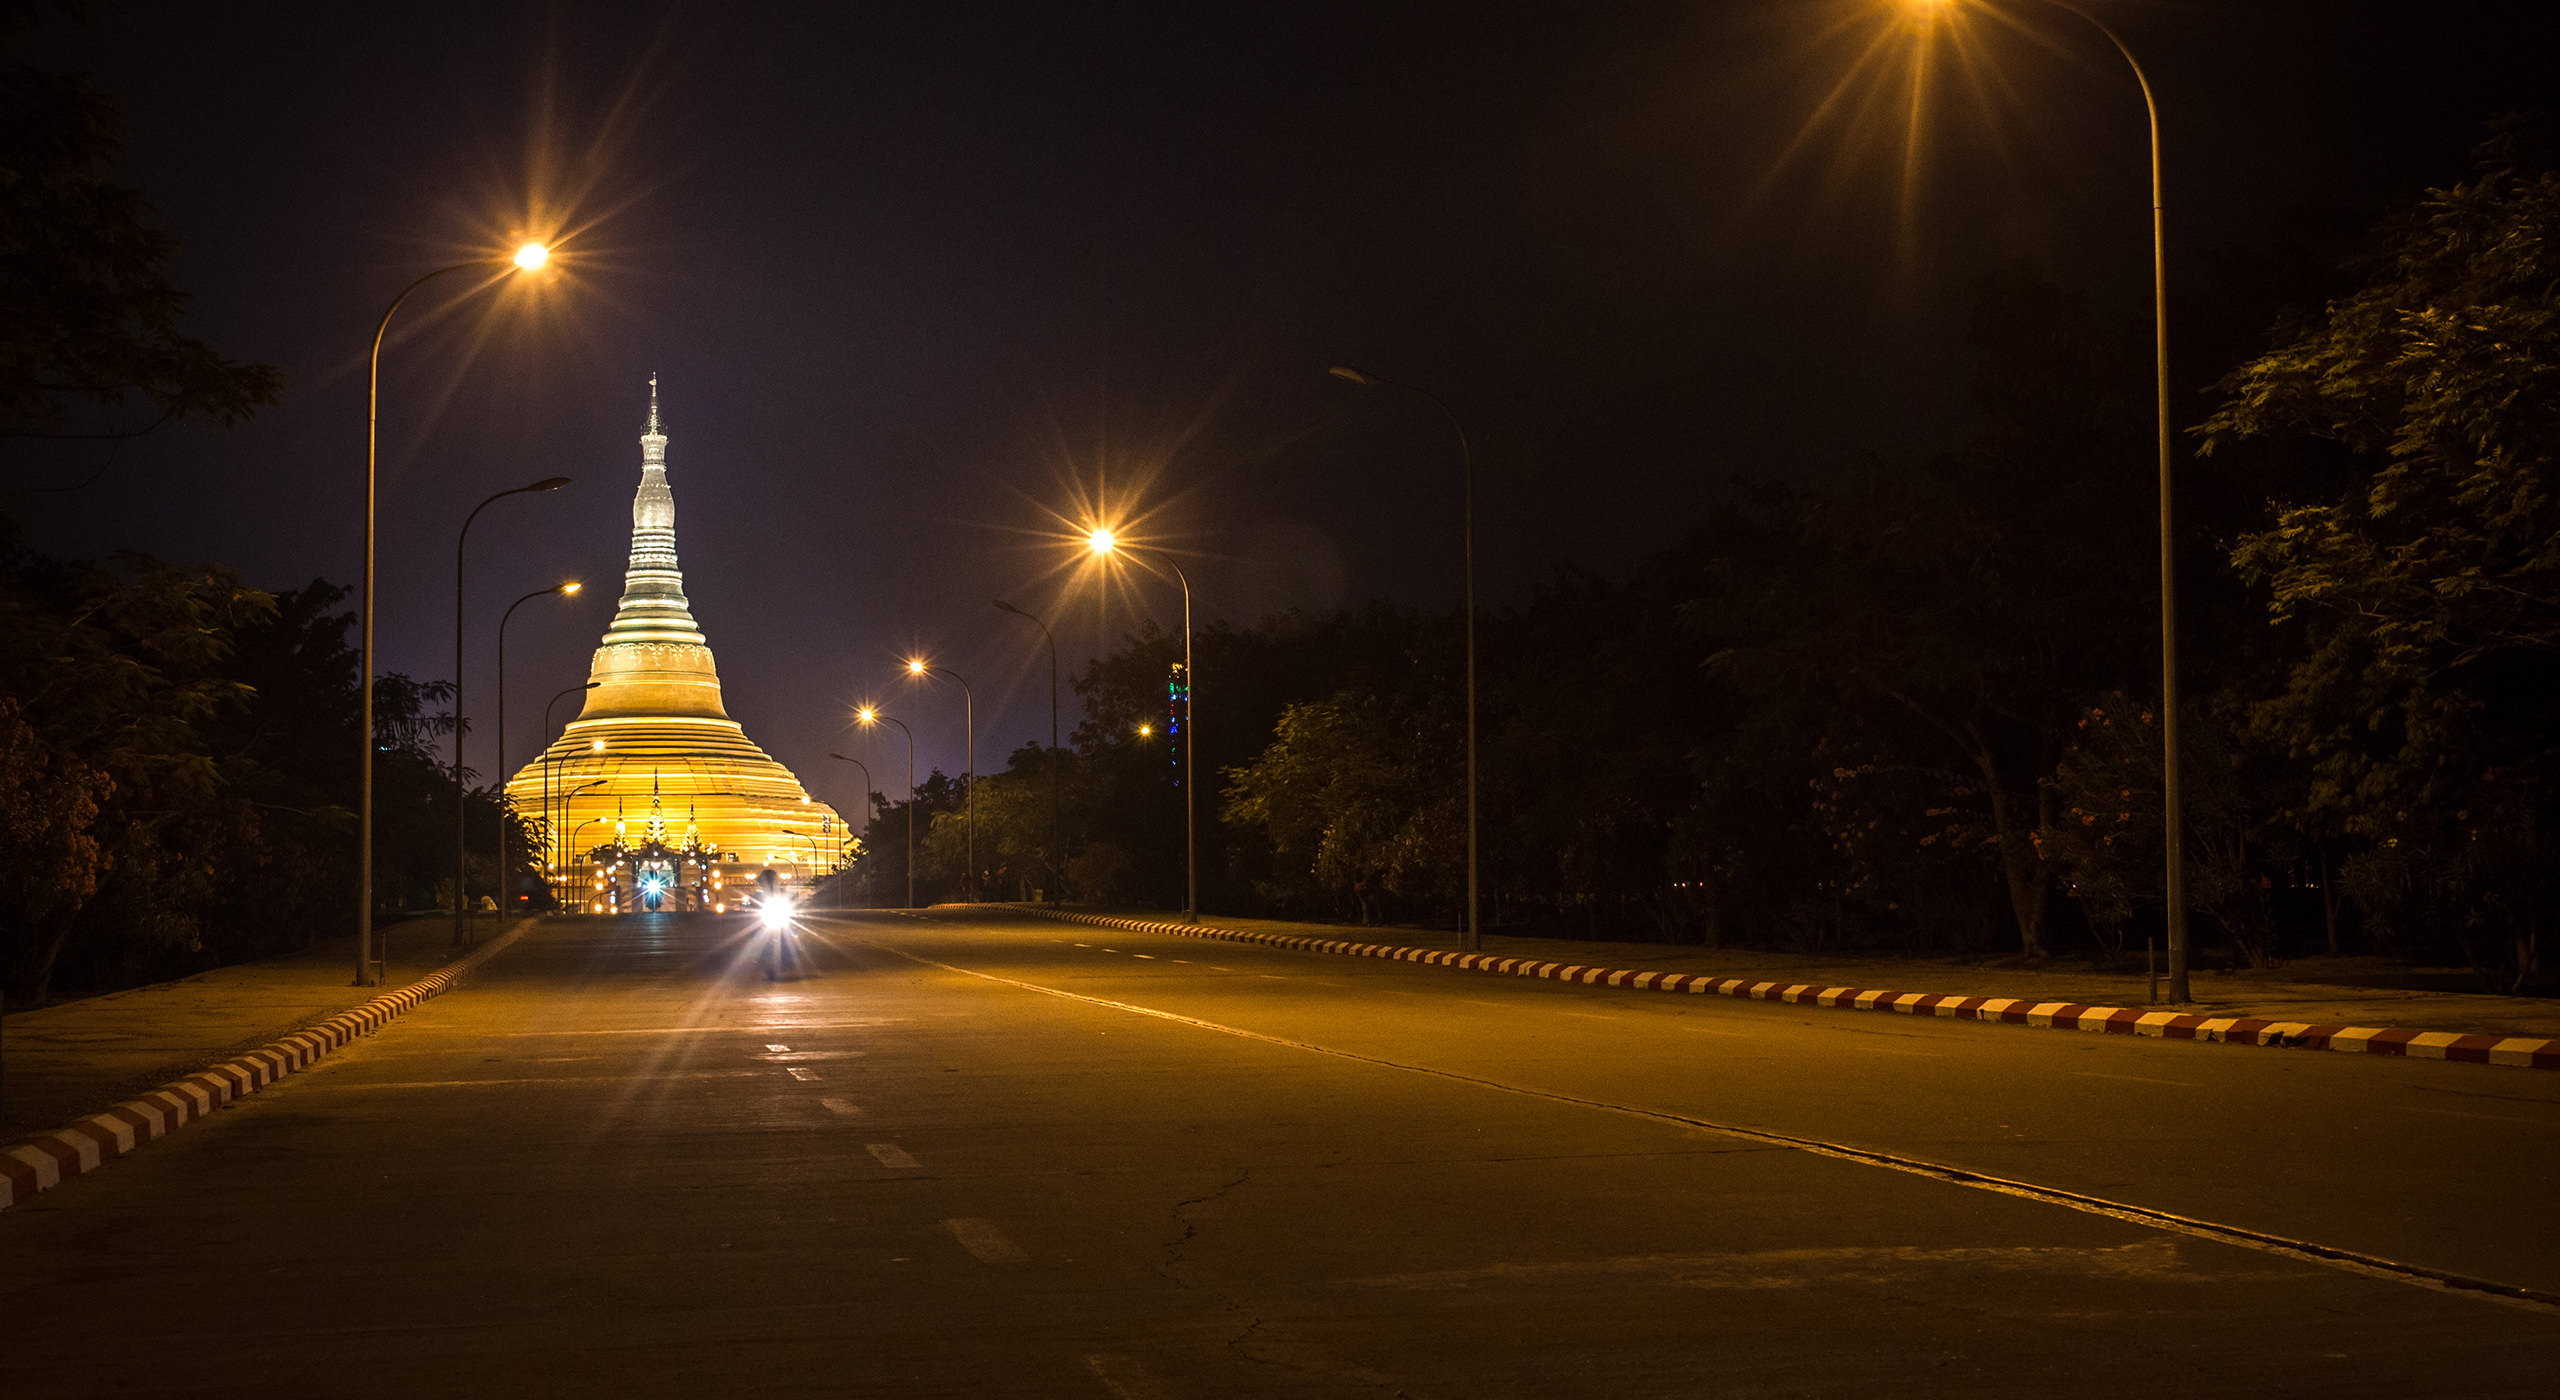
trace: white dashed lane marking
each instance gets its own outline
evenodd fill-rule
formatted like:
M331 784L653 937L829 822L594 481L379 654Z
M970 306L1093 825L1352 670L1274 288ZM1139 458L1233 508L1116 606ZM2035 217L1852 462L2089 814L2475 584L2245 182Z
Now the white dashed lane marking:
M899 1169L918 1169L921 1164L900 1146L892 1143L866 1143L866 1150L884 1167Z
M993 1264L1027 1262L1029 1256L1004 1235L992 1221L980 1218L954 1218L941 1222L962 1246L982 1262Z
M788 1067L787 1073L796 1080L803 1082L816 1082L820 1077L816 1071L798 1066Z
M820 1100L823 1106L833 1113L840 1116L861 1116L861 1109L849 1099L829 1097Z

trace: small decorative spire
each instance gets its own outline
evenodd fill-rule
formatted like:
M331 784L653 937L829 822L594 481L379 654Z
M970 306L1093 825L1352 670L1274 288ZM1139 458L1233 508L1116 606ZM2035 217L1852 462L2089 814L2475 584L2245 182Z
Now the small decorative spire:
M658 400L658 378L653 372L649 379L650 391L650 404L649 417L646 432L653 434L661 433Z

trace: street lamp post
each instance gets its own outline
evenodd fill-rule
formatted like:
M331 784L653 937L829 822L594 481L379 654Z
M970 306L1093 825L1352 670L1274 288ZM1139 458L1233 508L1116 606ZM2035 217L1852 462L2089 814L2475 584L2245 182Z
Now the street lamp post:
M872 808L873 795L876 788L866 763L832 751L828 756L832 759L852 763L862 771L865 784L865 801L863 807L866 828Z
M592 817L581 823L572 831L570 838L570 844L574 847L577 832L582 832L586 825L593 825L608 819L600 815L596 817ZM582 888L580 902L580 912L586 912L585 907L588 901ZM592 786L596 785L591 783L584 786ZM583 785L578 791L584 791Z
M553 777L565 755L546 755L544 762L543 820L546 844L555 862L561 847L561 834L552 818ZM562 689L547 702L544 717L543 734L551 734L551 714L558 700L598 688L601 683L591 681L583 684Z
M480 512L494 502L512 496L555 491L570 483L566 477L551 477L538 482L492 494L472 509L456 537L456 610L454 690L454 744L456 795L456 858L454 944L459 947L467 941L468 913L466 883L467 785L464 759L465 713L463 701L465 576L465 550L468 532Z
M1196 677L1193 647L1192 591L1186 575L1169 555L1153 551L1178 578L1183 599L1184 673L1184 704L1181 718L1184 772L1181 778L1185 796L1186 876L1185 923L1198 923L1196 815L1196 752L1198 747ZM1089 529L1085 540L1090 554L1107 558L1117 553L1135 551L1108 527L1098 526Z
M2165 886L2170 1002L2182 1004L2191 1000L2181 777L2173 519L2173 426L2169 385L2165 233L2160 123L2155 97L2146 73L2127 44L2109 26L2071 0L2044 0L2079 17L2105 37L2132 70L2143 100L2147 121L2152 241L2161 648ZM1916 0L1923 11L1950 11L1959 0Z
M908 756L906 789L907 827L906 835L907 855L906 869L907 908L915 909L914 872L915 745L912 731L901 721L878 711L875 707L865 706L857 711L857 719L866 726L878 722L894 723L907 737Z
M964 693L964 822L966 851L968 866L964 876L963 892L968 902L974 903L978 900L977 870L974 853L974 697L968 682L957 673L918 659L910 659L906 668L911 676L945 678L959 684Z
M1328 374L1365 387L1390 387L1414 394L1435 406L1456 434L1461 451L1464 476L1462 511L1466 733L1466 840L1467 856L1465 924L1458 944L1462 951L1477 951L1482 946L1479 911L1477 683L1475 586L1473 539L1474 474L1471 446L1462 422L1441 398L1416 386L1380 378L1346 366L1333 366Z
M376 750L374 719L376 547L378 456L379 364L388 326L401 305L425 283L455 272L500 265L497 260L476 259L436 269L417 278L393 298L379 320L369 355L365 518L361 612L358 908L355 985L370 985L376 976L372 915L373 829L373 773ZM542 244L526 243L507 260L522 272L533 272L548 264L549 252ZM380 965L387 966L387 949Z
M1058 904L1062 875L1059 835L1059 753L1058 654L1053 634L1041 618L1000 599L992 604L998 610L1024 619L1039 628L1048 646L1050 665L1051 737L1046 759L1049 772L1049 848L1046 860L1052 906Z
M500 796L500 809L498 817L498 864L502 880L505 872L506 823L507 807L504 796L504 786L508 779L504 755L505 725L505 645L506 629L514 611L524 603L543 596L574 597L582 588L581 582L569 581L549 588L534 590L516 600L504 611L498 631L496 731L497 755L495 769ZM544 733L548 733L547 713Z

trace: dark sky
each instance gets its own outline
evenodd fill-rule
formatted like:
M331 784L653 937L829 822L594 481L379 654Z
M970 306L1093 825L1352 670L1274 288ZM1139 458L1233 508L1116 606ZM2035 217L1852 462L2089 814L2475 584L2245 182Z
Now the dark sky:
M235 431L181 429L127 446L92 487L17 501L40 548L230 561L266 587L355 576L360 550L364 343L385 301L421 270L559 229L564 273L538 288L421 293L385 358L382 628L387 669L451 674L454 530L482 495L556 473L573 487L492 506L472 536L470 669L484 770L494 622L508 600L565 576L592 582L584 604L528 603L508 637L511 761L534 751L542 699L577 680L620 587L648 375L661 375L687 583L747 731L833 802L855 805L844 708L871 695L916 723L923 767L959 768L959 708L894 676L898 657L920 647L977 683L983 768L1047 724L1036 634L989 599L1054 613L1068 671L1144 615L1179 622L1171 589L1074 590L1057 519L1101 482L1187 563L1209 617L1368 600L1449 606L1458 592L1455 446L1425 403L1324 378L1340 362L1435 389L1462 414L1481 449L1480 583L1489 601L1519 600L1566 560L1613 572L1674 539L1732 472L1807 480L1862 452L1911 457L1954 445L1966 431L1965 289L1984 268L2021 258L2129 314L2149 290L2141 106L2123 64L2084 23L2036 0L1969 4L1960 45L1941 44L1912 137L1911 34L1890 4L1747 0L1645 5L517 5L123 4L45 30L38 57L95 72L130 110L126 170L179 239L192 328L228 353L288 370L285 404ZM2483 117L2560 93L2545 4L2431 0L2091 0L2149 67L2164 107L2174 279L2267 237L2291 214L2362 214L2457 174ZM103 448L15 454L8 487L87 477ZM893 790L903 752L870 749Z

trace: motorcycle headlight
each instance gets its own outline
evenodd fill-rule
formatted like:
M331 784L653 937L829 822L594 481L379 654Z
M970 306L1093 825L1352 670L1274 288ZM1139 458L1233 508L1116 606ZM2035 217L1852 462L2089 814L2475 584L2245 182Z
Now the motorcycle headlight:
M759 919L767 929L781 929L789 924L793 910L789 900L777 896L762 903L759 907Z

